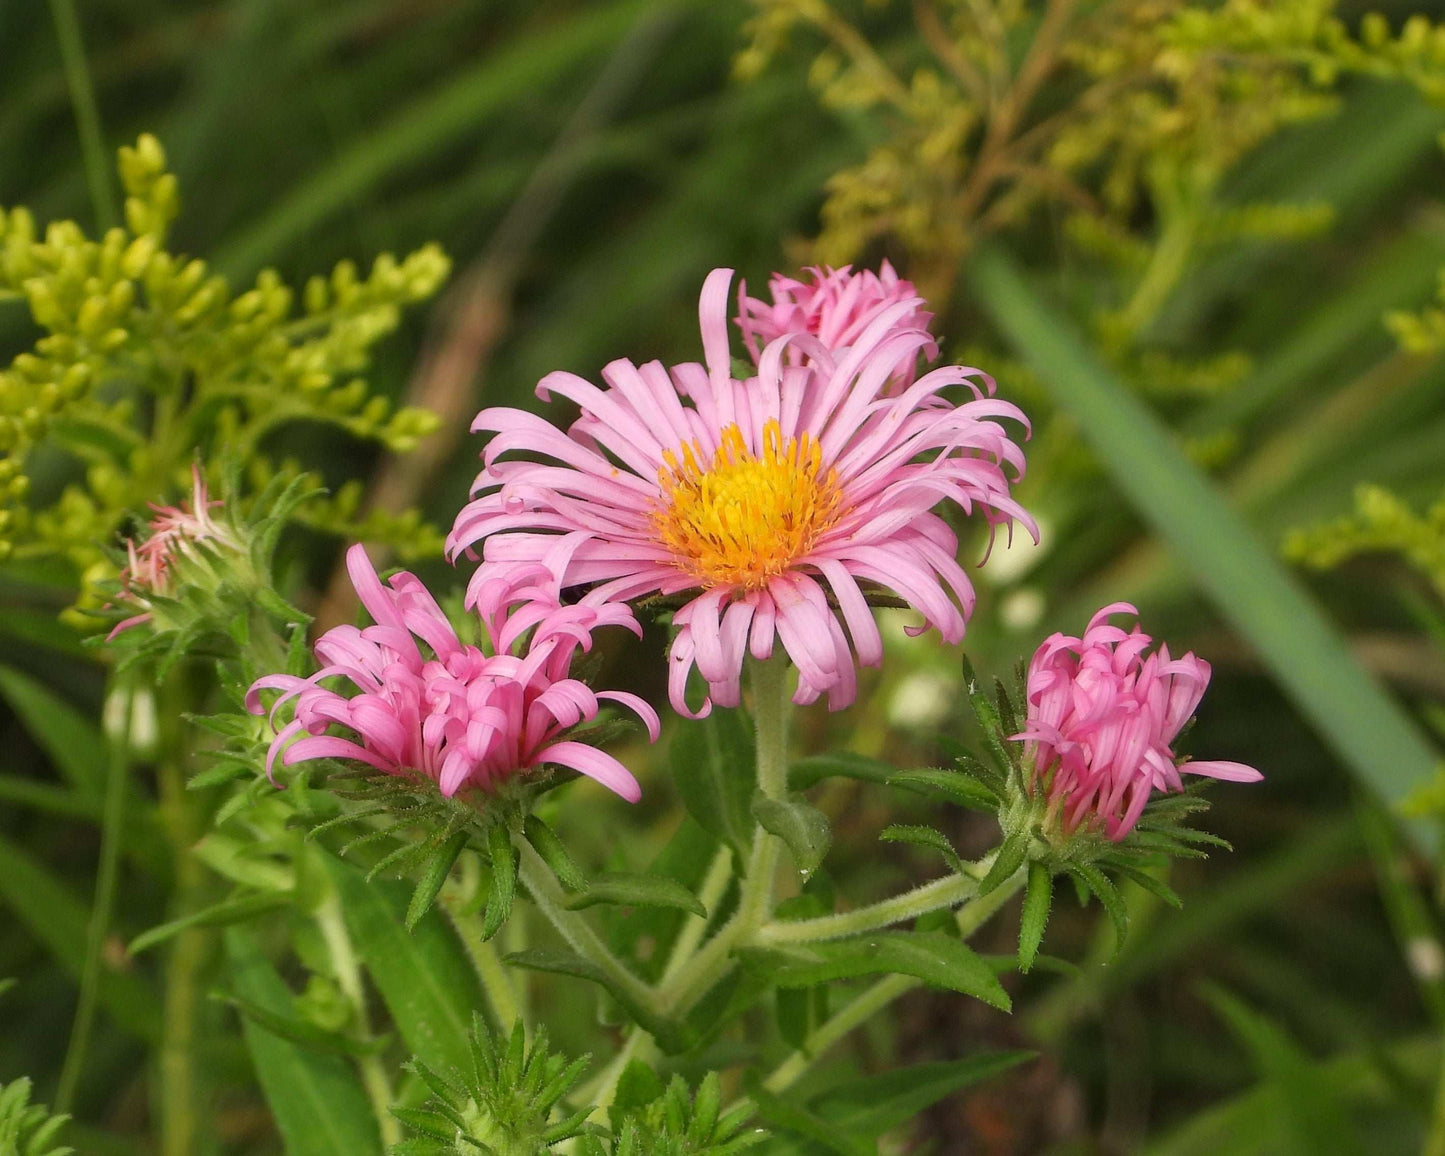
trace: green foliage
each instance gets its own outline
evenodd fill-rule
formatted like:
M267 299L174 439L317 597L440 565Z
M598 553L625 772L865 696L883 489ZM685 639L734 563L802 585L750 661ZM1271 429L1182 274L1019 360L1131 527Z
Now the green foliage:
M1283 541L1284 556L1313 569L1327 570L1358 554L1378 552L1396 554L1429 579L1438 593L1445 598L1445 496L1433 503L1423 515L1415 512L1404 500L1379 485L1361 485L1355 489L1355 512L1312 527L1291 530Z
M766 1140L768 1134L759 1128L744 1129L753 1112L746 1105L724 1112L719 1077L713 1072L704 1077L694 1094L681 1076L674 1076L662 1092L629 1098L620 1091L611 1113L614 1133L610 1147L594 1136L588 1137L581 1150L586 1156L734 1156Z
M523 1024L516 1023L506 1041L492 1035L479 1015L475 1016L469 1037L470 1068L443 1076L417 1058L410 1063L411 1070L424 1082L431 1094L422 1109L392 1108L393 1114L417 1136L391 1149L398 1156L452 1153L477 1153L486 1156L536 1156L581 1133L589 1112L583 1110L553 1122L552 1113L586 1068L588 1057L570 1061L550 1050L545 1029L538 1029L529 1045Z
M75 1149L56 1145L56 1139L69 1118L64 1115L52 1116L45 1106L29 1104L32 1086L28 1078L22 1077L0 1087L0 1156L67 1156Z
M206 458L224 449L251 471L276 472L263 455L266 437L281 426L300 421L324 423L404 452L436 426L432 415L373 396L362 376L373 344L396 328L402 307L430 298L446 277L449 262L434 245L398 261L383 254L364 277L347 261L326 277L312 277L299 295L268 269L238 296L203 261L169 251L166 238L180 207L177 181L156 138L147 135L119 153L127 224L93 240L73 221L54 222L41 233L28 209L0 210L0 297L23 301L44 336L0 373L0 551L21 559L61 554L82 572L106 562L104 551L129 514L167 493L198 450ZM26 504L39 448L61 449L74 464L58 497L38 509ZM398 537L416 539L420 527L397 525ZM332 506L332 520L341 525L344 506Z

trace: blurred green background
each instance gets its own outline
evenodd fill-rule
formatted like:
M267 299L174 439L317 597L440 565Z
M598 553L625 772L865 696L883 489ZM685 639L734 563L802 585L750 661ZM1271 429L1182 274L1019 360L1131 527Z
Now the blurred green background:
M1150 633L1211 660L1217 675L1188 749L1261 767L1262 787L1217 790L1209 822L1236 850L1175 871L1182 913L1139 902L1135 933L1117 961L1095 912L1059 905L1045 949L1084 968L1029 976L1010 1020L970 1002L916 993L868 1049L914 1061L963 1055L980 1040L1039 1048L1039 1061L929 1113L898 1150L941 1153L1387 1153L1417 1151L1434 1098L1445 979L1436 908L1435 799L1415 793L1416 818L1403 836L1382 808L1429 784L1445 720L1445 523L1416 550L1367 550L1324 572L1302 571L1281 553L1290 531L1350 515L1358 484L1382 485L1420 512L1445 493L1445 362L1400 346L1384 315L1428 306L1445 260L1441 108L1397 76L1344 75L1337 107L1239 150L1208 191L1214 206L1328 205L1327 228L1240 231L1196 248L1126 341L1100 317L1130 299L1130 276L1080 244L1069 207L1045 200L986 240L933 254L881 229L857 246L862 263L889 258L943 297L937 327L947 354L996 372L1001 393L1037 417L1023 499L1045 525L1043 549L1003 551L984 572L968 649L979 668L1002 672L1055 628L1076 633L1099 604L1135 599ZM442 413L445 429L398 463L339 435L292 427L274 445L335 481L370 476L374 500L449 524L477 467L466 423L481 405L533 405L536 379L555 368L592 376L613 357L696 359L696 293L711 267L732 265L755 287L813 255L828 180L900 131L864 102L817 101L817 43L801 28L753 80L732 75L750 5L379 0L87 0L78 11L106 156L144 131L160 137L182 186L183 209L171 242L242 285L268 265L294 281L343 259L440 242L456 262L449 288L379 349L372 380L383 393ZM0 1081L27 1072L51 1095L75 1003L72 956L98 854L94 816L58 813L42 801L62 734L34 735L18 711L0 710L6 792L0 814L0 970L21 986L0 1000ZM51 8L41 0L0 0L0 204L95 226L94 206ZM899 632L853 712L806 714L800 742L919 762L939 759L926 734L963 728L957 655ZM103 677L35 589L6 580L0 660L96 718ZM96 1151L148 1151L145 1050L105 1016L76 1110ZM878 829L908 815L854 783L821 796L837 831L830 871L860 901L935 868L919 854L877 843ZM570 818L568 836L597 859L624 854L638 867L678 823L665 782L652 780L642 809L600 804ZM227 1152L276 1150L238 1038L219 1033L208 1042L218 1134ZM163 914L141 840L126 862L114 968L136 974L121 945ZM916 6L894 3L855 13L883 56L905 68L917 55ZM327 593L340 544L317 536L293 544L308 607L335 618L349 611ZM1156 195L1104 215L1153 253L1169 224ZM662 635L652 634L611 667L659 700ZM0 304L0 355L18 354L37 337L23 308ZM967 850L987 847L988 825L959 815L934 817ZM585 1017L558 1025L569 1047L607 1047ZM1009 951L1010 915L986 948ZM28 685L0 672L7 697Z

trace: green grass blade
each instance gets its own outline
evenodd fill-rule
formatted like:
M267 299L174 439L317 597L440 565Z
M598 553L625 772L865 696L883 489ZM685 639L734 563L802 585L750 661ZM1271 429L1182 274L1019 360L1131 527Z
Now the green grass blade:
M429 910L409 933L405 922L412 889L408 884L378 879L367 882L359 870L328 855L326 863L341 900L349 930L359 954L373 978L407 1047L426 1064L444 1073L470 1070L469 1033L473 1012L484 1008L485 998L463 943L438 910Z
M242 1030L260 1083L285 1144L286 1153L299 1156L379 1156L382 1148L375 1116L365 1092L348 1061L339 1056L317 1054L272 1033L248 1017L242 1017ZM291 1014L292 1000L287 987L247 933L240 928L230 928L225 937L234 990L249 1002L280 1014Z
M77 709L34 678L13 668L0 666L0 693L59 771L76 790L98 800L103 796L106 779L105 745L96 726Z
M1131 392L1102 367L1068 320L1035 294L1011 259L999 249L986 249L971 259L967 273L975 298L1054 395L1060 407L1073 416L1123 494L1171 548L1226 618L1251 642L1284 689L1364 783L1392 804L1433 773L1438 759L1410 718L1352 658L1342 639L1311 598L1179 450L1168 429Z
M276 257L285 246L337 212L347 208L396 171L447 146L514 99L573 67L624 33L647 6L637 0L601 6L561 26L551 21L530 36L517 38L502 53L455 77L436 91L413 102L395 118L361 140L285 197L274 209L215 256L215 267L239 279Z

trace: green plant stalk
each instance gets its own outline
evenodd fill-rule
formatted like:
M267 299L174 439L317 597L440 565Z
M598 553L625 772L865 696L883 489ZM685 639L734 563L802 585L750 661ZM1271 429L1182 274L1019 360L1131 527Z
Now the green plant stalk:
M126 682L112 685L111 693L121 696L124 708L115 734L109 736L106 783L102 815L100 855L94 899L87 931L86 950L76 1014L55 1097L55 1112L61 1115L70 1111L84 1066L98 998L106 937L109 933L118 881L120 854L123 841L132 709L132 689Z
M655 1001L654 989L631 971L616 957L587 922L578 913L565 909L565 892L547 864L525 839L515 837L513 841L519 852L519 872L521 880L539 910L576 952L598 968L615 984L640 1004L650 1007Z
M89 194L98 229L102 233L119 222L110 179L111 161L104 144L99 111L87 62L79 20L73 0L49 0L50 7L77 126Z
M162 1039L160 1051L161 1156L190 1156L200 1149L200 1122L197 1112L195 1041L201 990L201 974L212 937L210 930L192 926L175 937L166 965ZM171 842L175 865L175 882L172 907L179 914L194 908L193 898L205 887L205 868L191 851L198 836L180 762L172 754L159 768L161 815Z
M664 984L681 969L695 954L708 925L708 918L690 914L678 935L662 974ZM732 878L732 853L728 847L722 845L715 855L698 893L699 901L710 914L722 899Z
M496 1027L504 1034L509 1034L514 1023L522 1021L530 1040L530 1025L525 1010L518 1001L516 993L496 951L482 936L482 921L478 913L464 911L458 903L443 892L442 906L467 951L494 1015Z
M740 887L738 906L732 918L692 957L670 969L671 977L658 986L659 1010L668 1015L684 1011L717 983L733 966L731 955L734 948L749 941L754 932L771 917L781 840L755 824L749 859ZM769 798L783 799L787 792L788 744L787 729L790 707L786 690L788 663L780 653L764 663L749 658L750 680L753 692L753 715L756 731L756 773L759 793Z
M849 1033L866 1022L904 994L922 985L922 981L910 976L892 975L876 982L846 1006L819 1026L805 1038L804 1046L777 1067L764 1081L764 1087L775 1094L785 1091L796 1083L825 1052ZM1016 872L986 896L968 902L957 912L956 921L962 938L966 940L975 932L1021 889L1027 877L1026 867ZM739 1105L750 1102L742 1099Z
M971 899L977 891L981 870L976 876L951 875L920 886L910 891L852 911L800 921L768 923L757 929L749 941L753 944L767 946L825 941L862 933L913 919L930 911L954 907Z
M331 957L338 984L355 1009L356 1026L364 1037L370 1038L371 1030L361 969L354 947L346 930L344 917L338 897L333 891L316 912L315 918ZM391 1113L390 1108L395 1098L386 1069L377 1053L368 1053L357 1058L359 1073L376 1117L382 1141L388 1148L404 1139L400 1123Z

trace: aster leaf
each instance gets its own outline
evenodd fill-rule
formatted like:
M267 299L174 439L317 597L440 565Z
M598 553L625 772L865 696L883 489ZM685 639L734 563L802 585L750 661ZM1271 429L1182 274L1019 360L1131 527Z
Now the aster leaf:
M821 863L831 843L831 828L826 815L797 795L784 799L770 798L759 793L753 800L752 813L763 829L783 840L788 847L798 871L806 878L812 875Z
M927 825L909 825L893 824L884 829L879 836L880 841L904 843L934 850L940 853L954 870L960 874L968 874L967 869L947 836L937 829Z
M1168 884L1146 871L1125 863L1114 863L1110 865L1116 872L1157 897L1170 906L1178 910L1183 909L1183 900Z
M998 769L1006 778L1014 773L1015 761L1004 741L1011 732L1005 730L996 705L990 698L969 659L965 656L962 661L966 692L974 714L979 724L985 746L996 763Z
M425 870L414 891L405 916L405 923L408 931L413 930L417 922L431 907L460 855L470 841L470 832L464 829L455 832L435 850L428 862Z
M524 968L587 979L603 987L642 1028L651 1034L665 1051L678 1052L690 1046L692 1033L676 1023L657 1014L649 1007L631 998L628 993L613 983L601 968L577 953L564 949L529 949L504 956L504 962Z
M766 1089L755 1073L749 1072L745 1077L744 1087L749 1097L754 1101L759 1116L777 1128L812 1141L838 1156L875 1156L877 1149L873 1142L847 1134L792 1099L785 1099Z
M233 897L182 917L156 926L134 938L127 947L127 954L133 957L191 927L221 927L252 919L282 907L290 905L293 901L289 893L272 891Z
M1028 856L1031 839L1031 835L1025 831L1017 831L1008 835L1000 847L989 869L979 884L978 895L982 897L987 895L1008 879L1023 866Z
M555 832L539 817L534 813L527 815L524 824L524 836L552 871L564 888L570 891L580 891L587 887L587 881Z
M753 738L742 710L715 710L706 719L681 724L671 746L671 766L680 797L690 814L705 830L729 845L740 859L747 854L755 829L750 807L756 784L755 756Z
M613 1101L609 1108L609 1116L613 1129L620 1132L624 1118L629 1114L639 1111L660 1098L665 1093L665 1086L653 1067L638 1060L631 1060L624 1069L615 1089Z
M1041 943L1051 906L1053 881L1051 872L1042 862L1035 860L1029 864L1028 881L1022 913L1018 949L1018 969L1026 974L1031 970Z
M696 895L678 882L664 876L632 873L609 873L593 880L580 892L569 899L565 905L571 910L578 910L600 904L610 904L624 906L648 906L679 909L706 919L708 912Z
M788 783L790 790L803 791L827 778L840 777L881 785L888 783L898 770L890 763L852 752L843 751L808 756L794 761L789 768Z
M457 1128L446 1116L433 1111L396 1106L392 1106L388 1111L398 1120L414 1131L419 1132L425 1137L448 1143L455 1139Z
M213 993L212 998L231 1006L246 1019L255 1023L273 1035L295 1044L308 1051L324 1054L363 1056L379 1054L388 1044L385 1038L365 1040L324 1028L308 1020L282 1013L239 994Z
M905 974L933 985L972 996L1006 1011L1011 1003L992 968L964 942L943 932L888 931L853 939L783 948L745 949L738 952L747 967L766 975L770 982L781 987L801 987L876 974Z
M975 776L965 772L940 768L923 768L895 773L887 779L888 785L901 787L920 794L942 799L971 809L989 811L996 809L999 804L998 794Z
M491 867L491 877L482 929L482 939L487 940L492 938L502 926L510 914L515 895L516 883L516 865L510 832L502 823L496 823L489 829L487 837Z
M1097 897L1112 921L1115 929L1115 944L1112 958L1116 958L1121 950L1127 934L1129 919L1127 907L1121 895L1111 881L1093 864L1076 862L1068 865L1067 871L1085 887L1087 891Z
M1036 1052L1018 1050L999 1052L987 1052L952 1061L923 1063L844 1082L834 1086L813 1101L812 1108L821 1116L848 1134L874 1137L886 1134L961 1089L990 1080L1036 1057Z

